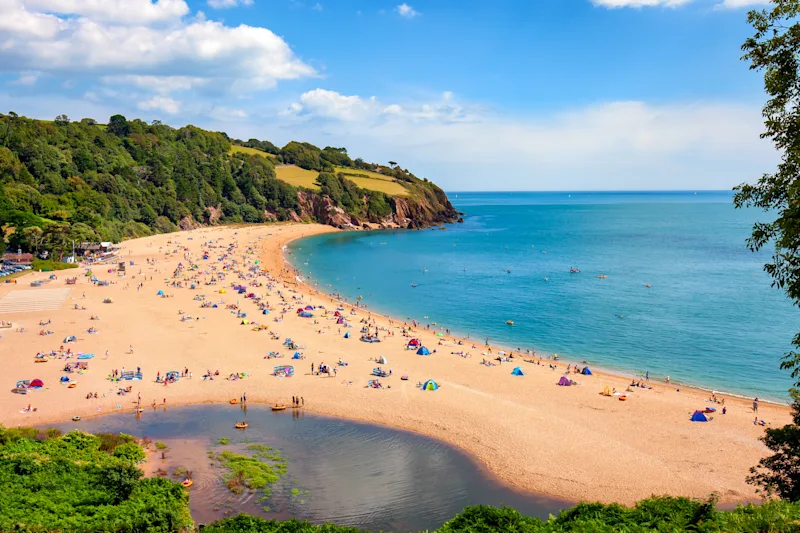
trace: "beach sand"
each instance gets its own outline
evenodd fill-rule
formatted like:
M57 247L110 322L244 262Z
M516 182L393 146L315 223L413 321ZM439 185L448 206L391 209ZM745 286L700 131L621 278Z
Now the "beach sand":
M71 288L71 293L57 310L0 314L0 319L13 322L13 329L0 329L4 392L0 392L0 424L38 426L73 418L134 411L139 392L146 417L154 400L160 405L227 402L246 393L249 403L290 403L292 395L302 396L309 411L416 431L458 446L486 465L498 477L522 489L569 499L629 504L654 494L705 497L716 491L723 502L756 500L755 490L744 482L748 472L768 451L759 440L764 428L753 425L752 402L726 396L727 415L717 413L710 423L691 423L690 413L709 404L709 392L662 384L629 393L627 402L600 395L606 385L624 392L631 378L607 374L571 376L579 386L557 387L566 365L551 370L547 359L539 366L515 357L514 362L492 367L481 365L483 345L438 346L439 338L416 327L415 332L435 354L425 358L405 349L406 342L395 322L394 335L375 345L358 341L365 310L352 317L348 308L342 313L352 325L351 338L344 339L332 316L336 306L329 297L296 283L280 249L293 239L336 230L321 225L275 225L210 228L125 241L121 254L128 266L126 278L108 270L115 265L93 267L98 278L113 283L105 288L91 284L81 270L62 271L41 288L30 288L30 281L49 278L49 273L31 273L15 284L0 284L0 299L8 292ZM254 303L230 288L244 282L233 269L215 286L202 285L211 275L201 275L198 289L170 287L167 281L180 261L188 267L184 247L193 254L200 270L183 274L190 276L210 270L226 247L211 248L209 261L201 260L203 243L213 239L217 245L239 244L229 255L242 273L256 261L276 277L283 271L284 280L269 291L265 275L257 278L264 286L247 288L265 299L275 310L263 316ZM35 353L58 350L67 335L75 335L79 341L65 346L75 351L95 354L87 374L70 374L79 383L73 390L59 383L65 361L34 362ZM297 301L282 322L279 289L286 298L302 298L302 305L326 305L329 317L316 310L313 320L296 316ZM239 303L249 319L269 326L269 331L254 331L223 304L216 309L199 307L198 293L214 302ZM132 386L132 394L117 396L118 385L107 380L112 369L134 370L141 366L145 380L121 383ZM775 427L791 421L788 407L762 403L757 416ZM376 358L385 354L393 376L382 380L385 389L366 388ZM156 374L188 367L194 376L166 386L155 382ZM46 388L23 396L10 392L17 380L42 378ZM340 358L349 363L333 377L311 375L311 365L335 365ZM281 346L285 337L303 345L304 360L290 360L293 350ZM294 364L294 378L272 377L273 365ZM440 385L438 392L420 391L415 384L434 378ZM235 372L248 372L248 378L232 382L224 378ZM221 372L212 382L201 378L207 369ZM284 359L263 359L269 351L284 353ZM525 377L510 375L515 366L523 367ZM78 274L77 285L66 286L66 278ZM463 350L473 354L469 359L450 353ZM389 327L387 318L378 317L378 326ZM38 336L41 329L53 330L54 335ZM98 392L99 399L85 399L88 392ZM182 323L180 310L194 318ZM38 322L49 318L53 323L40 327ZM30 403L37 412L21 412ZM86 311L72 310L75 304L86 307ZM93 325L100 333L85 333ZM245 255L248 245L258 251ZM158 260L152 267L146 257ZM156 296L160 289L169 297Z

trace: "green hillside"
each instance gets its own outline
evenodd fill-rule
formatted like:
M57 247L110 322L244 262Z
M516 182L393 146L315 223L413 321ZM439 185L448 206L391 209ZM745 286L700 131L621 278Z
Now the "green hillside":
M456 219L456 213L439 187L395 166L387 167L351 159L344 148L319 148L307 143L291 142L281 149L268 141L231 139L226 133L205 131L192 125L176 128L155 121L151 124L115 115L103 126L90 119L72 121L63 115L52 121L30 119L12 114L0 116L0 252L6 248L38 251L44 248L62 256L74 241L114 241L189 228L202 224L305 220L338 225L376 223L392 218L397 209L394 198L404 196L402 225L418 227ZM338 218L330 219L319 200L327 197L340 211ZM408 221L407 212L417 219Z

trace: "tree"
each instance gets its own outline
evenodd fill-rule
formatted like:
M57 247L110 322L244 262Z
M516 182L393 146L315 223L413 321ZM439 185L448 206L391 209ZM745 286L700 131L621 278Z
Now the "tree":
M54 122L58 125L62 126L67 125L71 122L70 121L69 117L65 114L61 114L57 116L56 117Z
M389 161L388 164L392 167L394 167L398 165L398 163L394 161Z
M31 249L35 252L38 252L41 246L44 241L44 232L40 227L36 226L28 226L30 227L23 228L22 231L23 236L29 247Z
M800 0L773 0L772 8L748 12L748 21L755 30L754 36L747 39L742 47L744 54L742 59L750 62L750 70L764 71L764 87L769 98L762 110L766 128L760 137L770 139L781 154L781 160L775 172L764 174L756 184L742 184L735 188L734 204L737 208L756 207L773 214L776 218L771 222L756 222L747 243L751 251L757 251L774 242L774 252L770 262L763 268L773 279L772 286L782 288L795 305L800 305L800 217L800 104L797 99L800 92L800 23L796 20L800 12ZM762 440L776 454L762 460L747 481L793 501L800 500L800 402L797 391L793 388L793 424L780 428L767 430ZM792 378L800 376L800 332L792 340L794 349L784 355L780 368L791 371Z
M756 207L777 215L773 222L757 222L747 243L750 249L756 251L773 241L775 246L772 262L765 265L763 269L772 276L774 285L784 290L795 305L800 305L800 248L796 245L800 238L800 107L796 98L800 92L800 64L797 56L800 52L800 23L790 21L800 14L800 0L775 0L775 6L770 10L753 10L748 15L748 21L756 30L754 37L748 38L742 48L752 70L764 71L765 89L770 98L762 109L766 130L761 136L770 139L781 154L781 161L776 172L763 175L755 185L745 183L737 187L734 199L736 207ZM800 353L794 350L784 356L781 367L792 372L794 378L800 377ZM800 349L800 333L794 337L793 345Z
M792 408L793 423L779 428L767 428L762 440L769 449L776 453L762 459L758 466L750 469L751 475L747 478L747 482L761 487L761 491L770 495L774 494L789 501L800 501L800 391L792 388L791 395L793 399Z
M107 127L107 131L119 137L127 137L130 133L130 125L125 117L119 114L111 116Z

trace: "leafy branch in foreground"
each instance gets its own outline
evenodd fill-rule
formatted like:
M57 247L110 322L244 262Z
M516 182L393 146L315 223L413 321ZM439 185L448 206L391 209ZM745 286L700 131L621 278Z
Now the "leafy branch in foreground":
M751 70L764 71L764 88L769 98L762 110L765 127L762 138L770 139L782 157L776 172L763 175L756 184L742 184L735 188L734 204L737 208L756 207L776 216L772 222L756 222L747 243L752 252L774 243L774 253L764 269L773 279L773 286L783 289L794 305L800 305L800 178L800 75L798 58L800 54L800 0L773 0L771 8L748 13L748 21L755 31L753 37L747 39L742 47L744 60L749 61ZM800 500L800 402L797 391L793 389L793 423L781 428L767 429L762 440L775 454L762 460L752 471L748 481L761 487L764 492L794 501ZM800 375L800 332L792 340L793 349L784 355L781 365L796 381Z

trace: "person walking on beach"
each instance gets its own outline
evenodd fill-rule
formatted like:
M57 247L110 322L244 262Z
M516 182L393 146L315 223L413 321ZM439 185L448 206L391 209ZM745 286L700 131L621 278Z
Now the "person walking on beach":
M754 414L755 413L759 413L758 412L759 401L757 397L754 400L752 405Z

